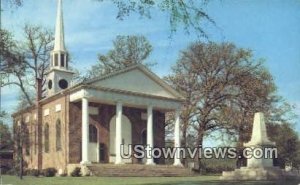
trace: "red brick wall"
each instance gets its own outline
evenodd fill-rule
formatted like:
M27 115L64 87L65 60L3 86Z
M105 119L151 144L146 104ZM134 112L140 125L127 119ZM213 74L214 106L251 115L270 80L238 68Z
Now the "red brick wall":
M66 144L67 140L66 133L67 135L68 121L68 102L66 102L67 98L68 97L61 97L61 98L54 100L49 103L42 106L43 113L42 114L42 144L43 146L41 147L42 151L42 167L43 169L47 168L52 167L59 169L65 169L67 164L67 156L68 148ZM57 150L56 147L56 124L58 119L60 120L61 124L61 150ZM45 152L44 144L45 140L44 133L46 123L48 123L49 127L49 152ZM57 112L55 110L56 105L57 105L60 104L61 106L61 110ZM45 109L49 109L49 115L47 116L44 115L44 111Z
M68 162L72 164L73 163L80 163L81 159L81 115L81 102L77 103L70 103L69 116L69 121L70 119L69 126L69 144L68 142L69 150L69 160Z
M73 103L66 102L69 96L63 96L46 104L42 105L42 118L41 139L39 148L41 149L41 158L40 165L42 169L52 167L59 169L66 169L67 164L80 163L81 161L81 102ZM109 124L112 118L115 114L116 109L116 105L106 105L94 103L90 103L89 106L98 107L99 111L99 115L90 115L90 123L96 125L99 131L99 141L104 144L105 153L103 162L109 162ZM132 145L142 144L141 137L142 139L142 131L146 129L147 121L142 119L141 114L146 113L146 109L123 107L123 114L128 117L128 118L132 124ZM31 145L30 150L30 155L24 155L24 159L26 162L28 168L38 168L38 149L35 154L34 145L34 134L36 127L36 122L34 119L34 114L36 114L36 110L34 109L28 112L23 114L23 118L30 115L30 122L25 124L29 128ZM165 117L164 113L158 111L154 111L153 119L154 123L154 145L157 147L165 147ZM56 149L56 127L55 127L57 119L61 119L61 136L62 150L58 151ZM49 125L49 139L50 143L49 148L49 152L44 152L44 127L47 122ZM61 104L61 111L57 112L55 111L55 107L57 104ZM44 109L49 109L49 116L44 116ZM21 114L13 119L17 121L21 119ZM156 161L164 164L164 159L161 159ZM133 158L133 163L138 163L138 160Z
M81 160L81 102L77 103L70 103L70 121L69 130L70 128L69 137L70 138L69 145L69 163L79 163ZM108 163L109 159L109 124L112 118L115 114L116 106L112 105L107 105L92 103L90 103L89 106L98 107L99 115L90 115L90 124L96 125L99 130L99 139L100 143L103 143L105 152L104 162ZM142 120L141 116L142 112L146 113L146 109L139 109L135 108L123 107L123 114L128 117L128 118L132 124L132 145L142 144L141 137L142 139L142 131L146 128L147 122L146 120ZM155 133L154 141L154 145L158 147L164 147L165 143L165 118L164 114L158 111L154 111L154 115L153 119L154 123L154 135ZM160 163L164 163L163 158L157 161ZM133 159L133 163L138 163L138 159Z
M36 109L29 110L28 112L20 114L13 118L15 122L23 120L23 122L29 131L30 151L29 155L26 154L25 146L24 145L23 156L26 168L31 169L35 169L39 167L42 169L53 167L59 169L65 169L67 165L67 157L68 147L66 144L68 139L66 134L68 133L68 115L66 114L68 111L68 101L67 103L68 96L64 96L57 98L48 103L43 104L41 108L41 126L39 131L37 124L37 113ZM61 122L61 150L57 151L56 148L56 123L59 118ZM45 140L44 135L44 129L47 122L49 126L49 152L45 152L44 144ZM61 110L57 112L55 108L57 104L61 104ZM49 109L49 115L45 117L44 112L47 109ZM27 115L30 118L27 124L26 120ZM38 161L38 155L40 152L40 158Z

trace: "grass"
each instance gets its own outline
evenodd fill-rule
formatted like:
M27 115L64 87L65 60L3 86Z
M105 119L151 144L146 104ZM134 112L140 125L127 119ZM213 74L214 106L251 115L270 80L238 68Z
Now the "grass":
M255 181L220 181L218 176L208 176L186 177L38 177L40 178L32 177L26 177L22 180L15 176L3 176L3 184L20 185L284 185L296 185L300 183L295 181L285 182L279 182L263 181L259 182Z

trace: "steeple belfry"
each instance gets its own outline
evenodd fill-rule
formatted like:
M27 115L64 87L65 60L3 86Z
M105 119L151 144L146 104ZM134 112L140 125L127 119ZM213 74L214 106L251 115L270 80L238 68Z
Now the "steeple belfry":
M51 53L51 57L50 68L48 72L47 73L47 88L48 96L51 96L61 91L70 87L71 85L72 78L74 73L72 71L68 70L68 53L65 47L64 35L64 31L63 12L62 0L58 0L57 13L56 21L55 34L55 40L54 47Z
M58 0L57 13L56 21L55 34L55 39L54 48L51 54L51 68L62 69L67 70L68 68L68 53L65 47L64 34L64 28L63 15L63 11L62 0Z
M58 0L57 14L56 21L55 38L54 52L55 51L66 51L65 47L64 36L64 30L63 13L62 4L62 0Z

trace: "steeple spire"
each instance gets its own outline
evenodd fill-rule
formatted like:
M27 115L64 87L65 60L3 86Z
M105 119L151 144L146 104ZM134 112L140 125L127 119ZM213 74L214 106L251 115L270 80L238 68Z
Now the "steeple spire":
M50 68L48 72L47 73L47 81L48 85L47 92L48 96L51 96L67 88L71 85L72 79L74 73L68 69L68 53L65 47L64 34L63 10L62 4L62 0L58 0L57 13L56 21L55 34L55 40L54 47L51 53L51 57Z
M54 69L52 68L59 69L68 70L68 53L65 47L64 34L64 30L63 13L62 0L58 0L57 13L56 21L55 34L55 40L54 47L51 53L51 67L49 68Z
M62 0L58 0L57 14L56 21L55 38L55 43L53 52L54 51L66 51L65 47L64 34L64 30L63 13Z

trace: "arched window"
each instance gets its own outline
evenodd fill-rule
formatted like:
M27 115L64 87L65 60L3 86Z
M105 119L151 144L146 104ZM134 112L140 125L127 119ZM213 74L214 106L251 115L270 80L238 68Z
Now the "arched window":
M38 146L37 141L37 137L38 127L36 122L35 121L34 128L34 152L36 155L37 151L37 144Z
M49 127L48 123L46 123L44 129L44 149L47 154L49 151Z
M58 66L58 54L54 54L54 64L55 62L54 66Z
M61 66L64 67L65 65L64 66L65 62L65 55L63 54L60 55L61 59L60 57Z
M29 129L27 125L24 125L24 139L25 149L25 153L27 156L30 155L30 142Z
M145 146L147 145L147 131L148 130L144 129L141 134L141 144Z
M97 128L93 125L90 124L89 127L89 142L96 143L97 143Z
M62 149L61 144L61 122L59 118L56 123L56 150L58 151Z

